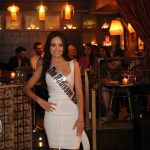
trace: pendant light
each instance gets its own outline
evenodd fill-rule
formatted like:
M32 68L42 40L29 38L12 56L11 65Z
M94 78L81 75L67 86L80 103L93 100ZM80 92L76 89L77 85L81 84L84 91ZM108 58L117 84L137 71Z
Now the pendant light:
M71 20L72 17L74 13L74 9L73 5L68 4L67 2L63 7L63 16L65 20Z
M43 5L43 4L42 0L41 0L41 4L36 8L38 10L39 16L39 20L43 21L44 19L45 21L45 13L47 9L47 7Z
M122 35L123 33L123 27L121 23L120 19L117 18L113 20L112 19L111 24L109 29L110 35Z
M105 21L103 25L101 27L102 29L106 29L109 28L109 23L108 23Z
M135 33L135 31L133 27L132 27L130 23L128 23L128 27L127 27L130 33Z
M17 12L19 11L19 7L13 4L14 5L8 6L7 10L11 13L11 20L15 20L13 21L17 20Z

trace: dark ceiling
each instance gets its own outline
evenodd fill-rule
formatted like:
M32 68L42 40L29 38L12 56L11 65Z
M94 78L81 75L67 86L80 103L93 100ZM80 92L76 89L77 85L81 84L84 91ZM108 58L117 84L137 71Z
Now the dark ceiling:
M67 0L42 0L45 5L48 6L48 10L51 11L60 11L62 6L66 3L66 1L71 4L74 5L75 9L75 11L82 12L87 12L87 11L91 13L92 14L110 14L117 13L119 12L119 8L117 4L116 0ZM40 0L0 0L0 11L6 11L8 6L12 4L13 3L19 6L22 10L23 11L33 11L33 9L42 1Z
M117 4L116 0L94 0L92 3L92 12L93 12L101 14L107 14L118 13L119 12L119 8Z

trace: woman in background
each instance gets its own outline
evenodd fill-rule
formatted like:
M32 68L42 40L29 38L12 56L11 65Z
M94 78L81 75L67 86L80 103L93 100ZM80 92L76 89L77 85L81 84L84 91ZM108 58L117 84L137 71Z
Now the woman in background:
M84 56L80 57L79 62L80 67L82 75L83 73L84 75L84 71L87 69L89 69L92 74L95 74L93 73L97 72L97 60L93 53L92 49L92 45L90 43L86 43L84 47L83 48L84 52Z

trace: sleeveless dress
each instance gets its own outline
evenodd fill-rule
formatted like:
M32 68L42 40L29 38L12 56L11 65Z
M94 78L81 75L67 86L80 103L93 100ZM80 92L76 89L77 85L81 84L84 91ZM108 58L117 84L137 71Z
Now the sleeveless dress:
M44 126L46 133L48 141L50 148L69 149L78 149L80 145L81 141L81 137L77 136L76 129L77 128L73 129L73 127L75 123L78 118L78 108L76 104L68 98L68 97L61 88L56 82L53 77L51 77L47 72L46 77L46 81L49 94L49 98L48 101L56 103L55 109L53 112L49 112L45 111L44 122ZM69 82L73 89L74 85L74 64L73 60L71 61L69 61L71 71L68 76L65 76L66 80ZM87 150L89 149L87 148L86 148Z

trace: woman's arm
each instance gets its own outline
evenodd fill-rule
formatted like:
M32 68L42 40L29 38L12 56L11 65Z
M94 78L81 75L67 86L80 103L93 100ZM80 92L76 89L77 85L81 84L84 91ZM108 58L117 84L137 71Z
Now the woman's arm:
M32 89L39 80L41 75L42 69L42 67L39 67L34 73L31 77L27 82L24 87L24 89L23 89L26 94L27 95L32 99L36 101L37 103L39 99L39 96L36 95L32 90Z
M77 61L74 61L75 71L75 77L74 82L75 80L75 89L78 102L78 108L79 110L78 119L76 123L77 129L77 135L79 135L79 137L82 133L84 127L84 123L83 108L83 95L82 86L81 75L79 65Z
M40 78L42 70L42 66L38 67L37 69L30 79L29 79L24 87L24 89L23 89L26 94L27 95L32 99L38 103L44 110L49 111L53 111L54 109L53 105L56 105L53 103L47 102L47 101L41 98L32 91L32 89L38 81Z

